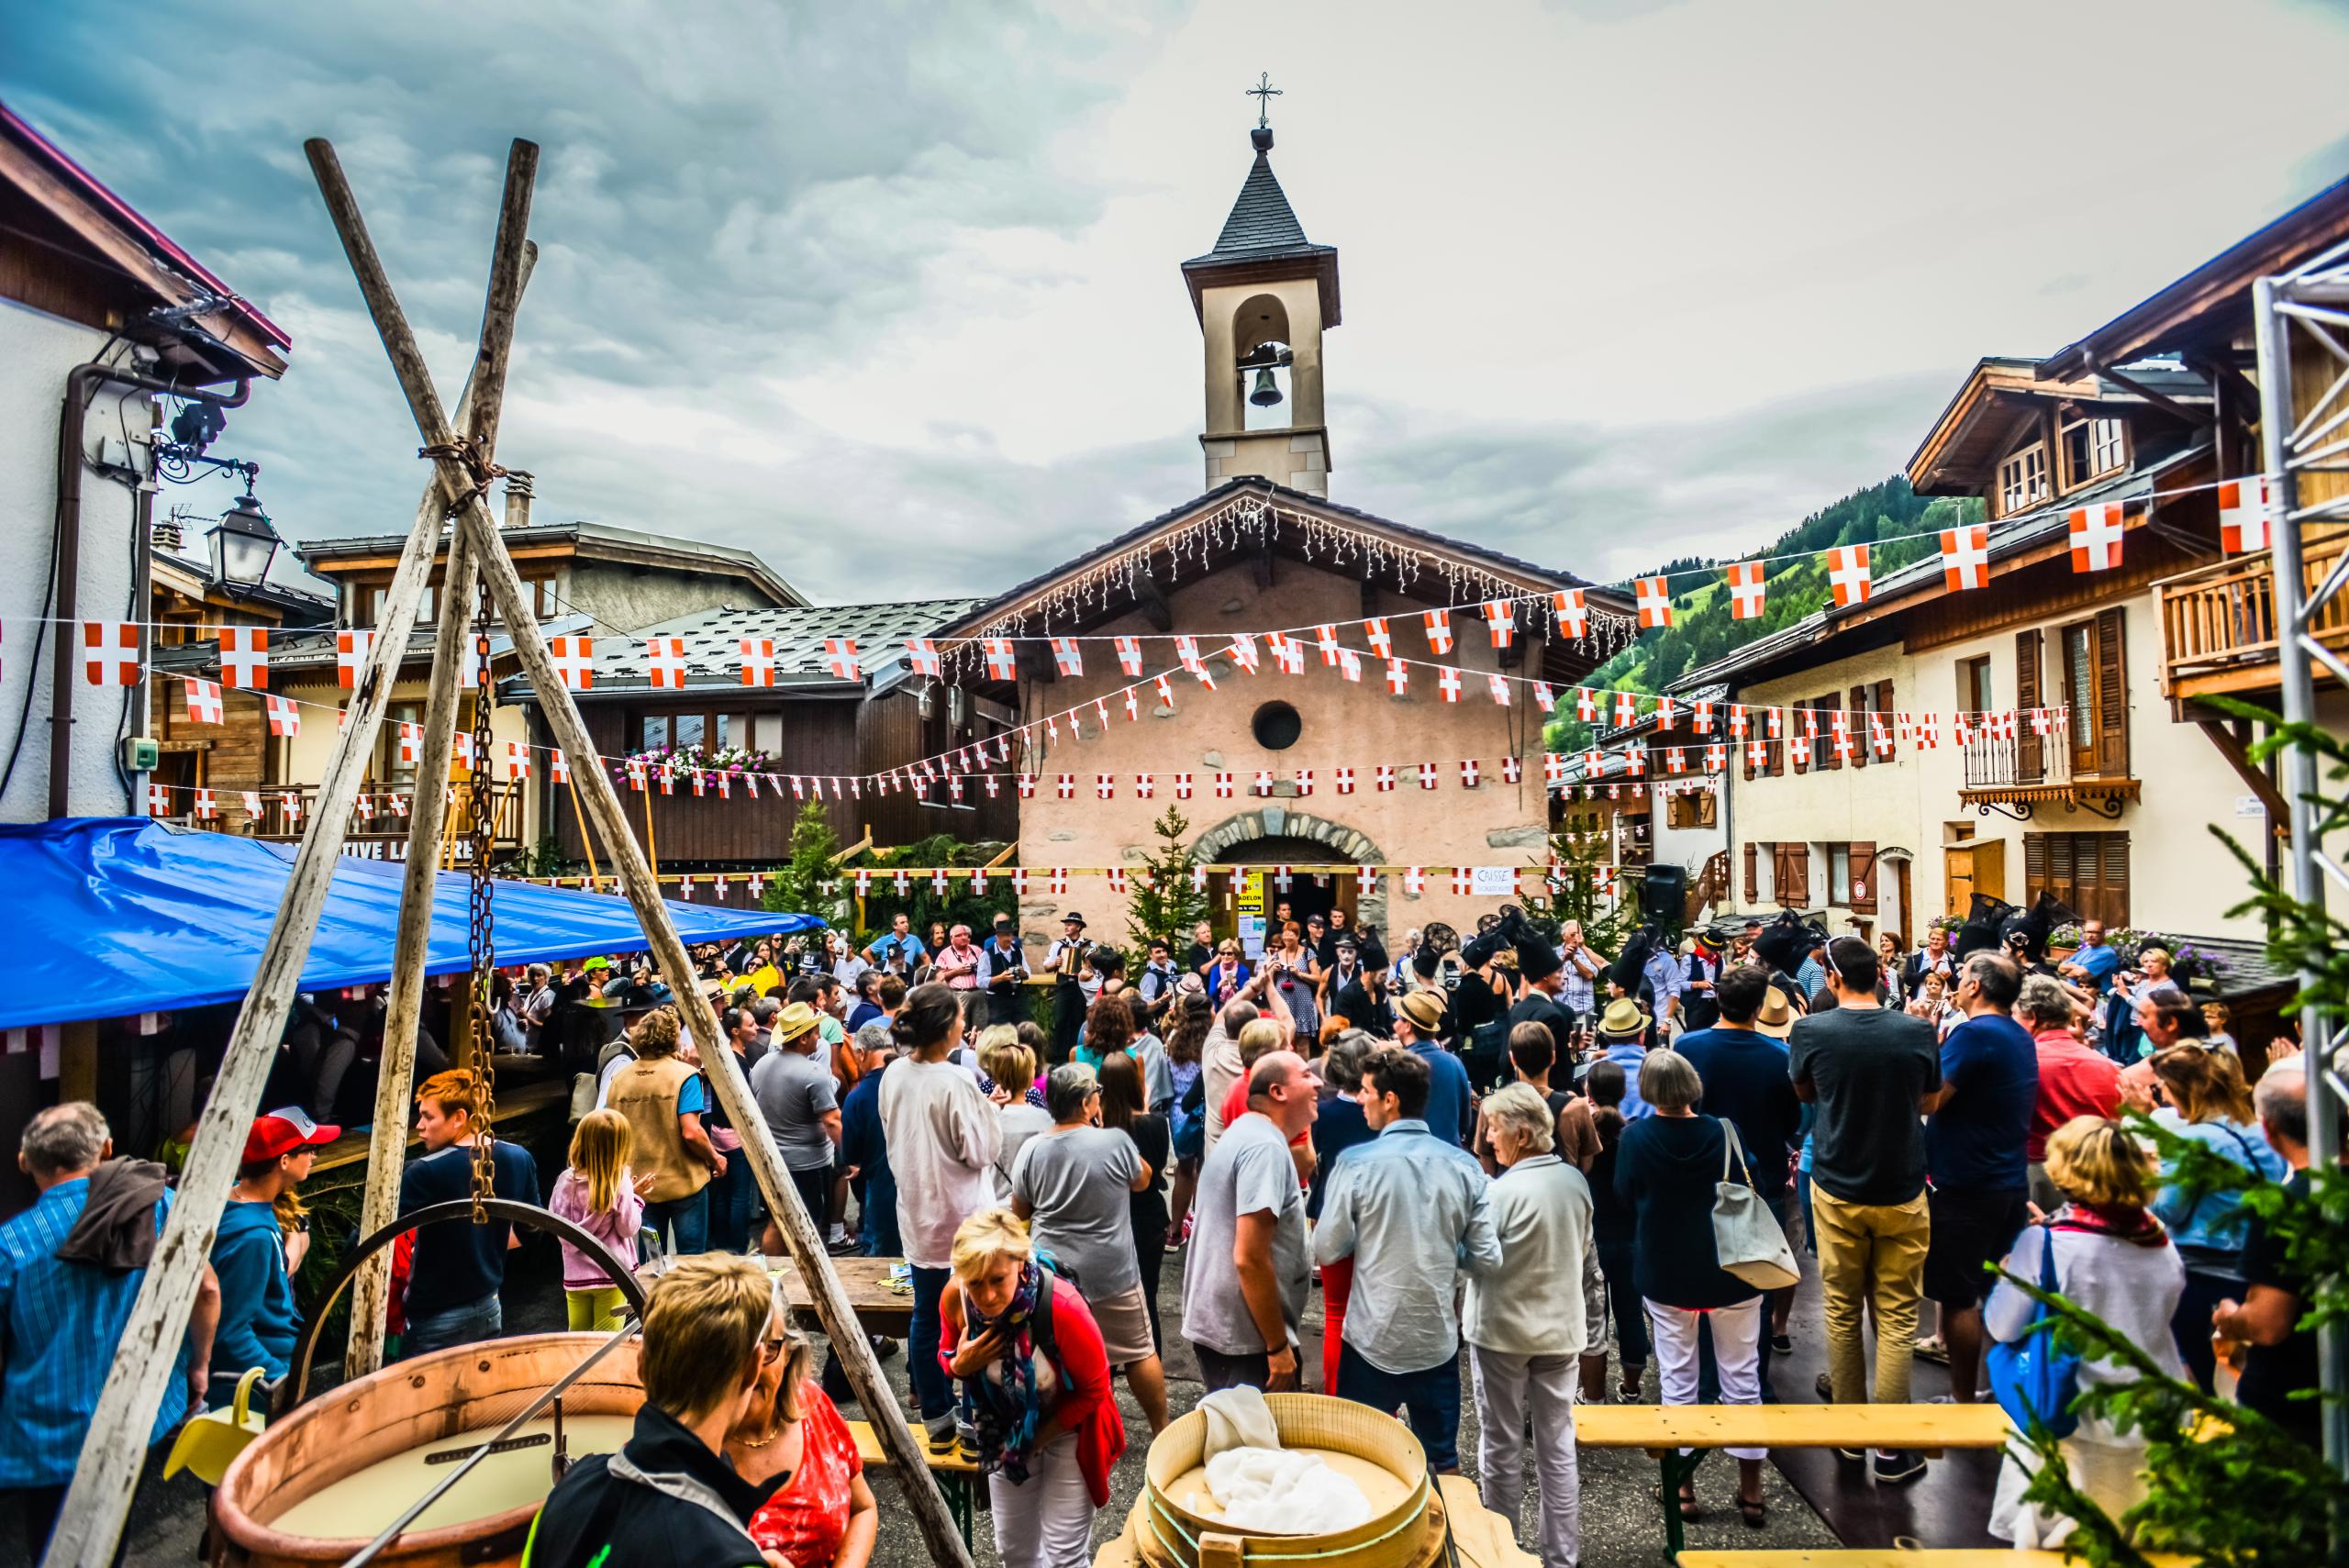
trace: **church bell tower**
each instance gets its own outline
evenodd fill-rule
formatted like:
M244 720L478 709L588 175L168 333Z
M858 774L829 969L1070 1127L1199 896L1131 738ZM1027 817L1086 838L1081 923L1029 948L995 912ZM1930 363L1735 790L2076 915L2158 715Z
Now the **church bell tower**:
M1201 438L1208 489L1237 477L1258 476L1310 494L1326 495L1331 462L1325 418L1322 333L1341 323L1337 249L1309 242L1269 163L1274 140L1267 112L1260 108L1259 125L1250 133L1255 159L1213 249L1181 266L1203 332L1206 422ZM1265 106L1279 91L1262 79L1250 92Z

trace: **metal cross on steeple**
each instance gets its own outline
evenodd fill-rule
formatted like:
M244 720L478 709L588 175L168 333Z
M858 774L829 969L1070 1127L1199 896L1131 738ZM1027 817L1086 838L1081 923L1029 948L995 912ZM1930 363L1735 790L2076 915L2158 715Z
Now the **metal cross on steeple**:
M1270 87L1268 72L1260 72L1260 80L1258 84L1244 91L1243 95L1258 97L1260 104L1259 129L1268 128L1269 96L1281 95L1283 90Z

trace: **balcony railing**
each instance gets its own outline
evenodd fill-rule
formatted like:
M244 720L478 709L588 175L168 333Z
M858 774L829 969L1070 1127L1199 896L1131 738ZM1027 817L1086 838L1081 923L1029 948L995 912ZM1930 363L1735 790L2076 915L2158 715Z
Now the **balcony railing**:
M2156 584L2164 639L2163 690L2174 702L2209 694L2255 690L2275 684L2277 647L2271 552L2262 551L2223 560ZM2303 540L2303 601L2342 564L2349 547L2349 530ZM2335 595L2309 629L2329 648L2349 651L2349 597Z
M2072 757L2067 736L2028 737L2020 733L2011 740L1976 735L1964 750L1964 784L1968 789L2019 785L2065 784L2072 781ZM2020 716L2017 723L2027 725L2028 716ZM2035 759L2025 754L2028 749L2036 751Z
M2068 814L2085 808L2110 819L2119 817L2124 802L2140 797L2142 781L2127 776L2109 776L2091 770L2076 770L2071 737L2065 733L2035 738L2021 731L2013 740L1976 736L1964 749L1964 782L1960 799L1985 816L1995 810L2019 820L2031 818L2039 804L2057 804ZM2019 716L2019 723L2028 724L2027 716Z
M262 816L249 823L239 811L232 822L226 814L210 821L183 817L187 826L243 833L268 840L296 841L313 820L318 795L317 785L271 786L261 791ZM404 859L412 818L395 812L390 799L395 793L406 797L411 789L371 784L361 793L373 810L364 812L355 804L347 824L345 852L380 859ZM493 837L495 853L503 854L521 850L523 787L509 781L494 784ZM460 781L445 817L444 835L457 862L469 861L473 817L470 786ZM223 797L233 799L236 792L222 791Z

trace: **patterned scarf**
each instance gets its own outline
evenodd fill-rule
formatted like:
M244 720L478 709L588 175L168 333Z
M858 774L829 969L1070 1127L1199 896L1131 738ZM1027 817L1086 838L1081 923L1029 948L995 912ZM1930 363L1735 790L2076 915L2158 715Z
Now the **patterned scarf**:
M2155 1248L2167 1243L2168 1235L2159 1220L2146 1208L2130 1205L2096 1205L2073 1201L2060 1211L2054 1224L2059 1229L2109 1236L2143 1247Z
M999 1384L984 1370L963 1381L964 1403L977 1430L981 1469L988 1474L999 1471L1014 1485L1025 1482L1041 1415L1035 1374L1035 1347L1030 1327L1041 1290L1041 1267L1033 1260L1023 1265L1017 1288L1004 1312L992 1319L977 1315L966 1293L966 1340L996 1330L1005 1340Z

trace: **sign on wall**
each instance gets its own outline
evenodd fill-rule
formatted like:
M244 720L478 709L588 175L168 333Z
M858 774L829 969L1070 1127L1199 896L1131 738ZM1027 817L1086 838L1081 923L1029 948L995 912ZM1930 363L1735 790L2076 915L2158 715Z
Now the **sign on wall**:
M1245 957L1252 962L1262 958L1264 950L1265 933L1264 873L1261 869L1249 869L1236 877L1235 909L1238 937Z

